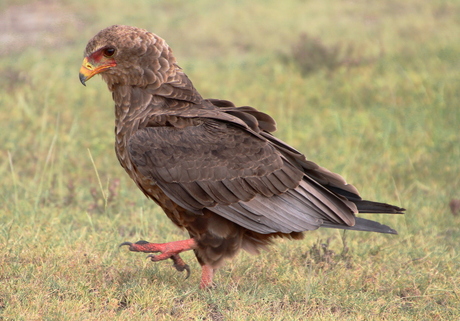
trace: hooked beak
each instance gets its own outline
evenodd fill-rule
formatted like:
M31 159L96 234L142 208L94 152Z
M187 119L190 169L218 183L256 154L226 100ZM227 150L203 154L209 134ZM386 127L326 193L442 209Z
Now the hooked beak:
M85 57L79 72L79 78L81 83L85 86L86 86L86 82L90 79L95 75L109 68L116 66L116 62L111 62L104 64L98 64L89 62L88 57Z

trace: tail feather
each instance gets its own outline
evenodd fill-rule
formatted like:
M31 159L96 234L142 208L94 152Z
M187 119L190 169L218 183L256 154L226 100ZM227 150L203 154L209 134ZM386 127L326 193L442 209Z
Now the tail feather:
M352 200L357 206L359 213L371 213L394 214L404 214L405 209L392 205L389 204L370 201L364 200Z
M325 223L320 227L333 228L352 230L363 231L382 233L391 234L398 234L397 231L387 226L371 220L365 219L356 216L355 221L355 225L351 226L337 225L329 223Z

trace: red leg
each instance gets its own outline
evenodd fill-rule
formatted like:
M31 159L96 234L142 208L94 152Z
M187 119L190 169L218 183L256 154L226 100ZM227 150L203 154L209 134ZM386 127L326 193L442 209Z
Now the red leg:
M194 249L198 246L192 237L191 239L165 243L150 243L146 241L139 241L135 243L127 242L123 243L119 246L128 245L130 251L149 253L154 253L159 252L162 254L156 255L149 255L150 259L155 262L168 259L172 259L174 263L174 267L179 271L187 270L187 278L189 277L190 271L189 267L182 259L179 255L181 252ZM212 287L213 281L214 269L209 265L202 265L202 272L200 284L200 288L203 289Z
M212 287L213 284L212 281L214 273L214 269L209 265L206 265L206 264L202 266L202 272L200 284L200 288L203 289Z
M190 269L188 265L183 261L179 254L184 251L195 249L197 245L194 239L192 238L190 239L165 243L150 243L146 241L139 241L135 243L127 242L122 243L120 246L127 245L130 251L149 253L154 253L159 252L162 254L156 255L149 255L150 259L155 262L168 259L172 259L174 263L173 265L178 271L182 271L187 270L187 279L190 273Z
M184 240L165 243L152 243L145 241L139 241L135 243L127 242L122 243L120 246L127 245L129 246L130 251L149 253L161 252L161 254L157 256L161 256L164 254L172 254L159 260L167 259L173 254L177 254L185 251L195 249L197 245L195 241L192 237L191 239Z

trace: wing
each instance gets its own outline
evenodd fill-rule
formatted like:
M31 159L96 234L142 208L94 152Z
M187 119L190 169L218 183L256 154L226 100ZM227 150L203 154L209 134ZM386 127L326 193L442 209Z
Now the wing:
M206 209L255 232L266 234L279 232L286 233L316 229L323 224L353 226L357 207L351 202L329 191L307 176L295 166L268 140L245 129L238 125L216 119L198 118L188 118L188 126L175 127L171 126L148 127L137 131L129 140L128 148L131 159L139 172L158 184L165 194L182 207L199 215Z
M276 130L276 122L268 115L248 106L237 107L230 101L215 99L208 99L206 100L227 114L232 115L237 119L242 120L253 131L262 136L273 144L280 153L299 169L303 171L306 176L317 182L323 187L337 195L339 195L354 203L358 209L358 213L379 213L402 214L406 209L388 204L364 200L360 196L358 190L352 185L347 183L342 176L316 164L308 159L304 155L282 141L278 139L270 133ZM392 233L387 228L376 229L376 225L367 225L368 230L377 231L385 233ZM355 221L354 229L363 230L358 227L359 222ZM360 220L361 225L364 225L365 220Z
M324 186L340 195L344 196L348 199L352 198L354 201L361 200L358 190L352 185L347 183L343 177L324 168L311 161L307 160L303 154L269 133L276 131L276 122L268 115L249 106L237 107L231 102L226 100L212 99L207 99L207 101L226 113L234 116L238 119L243 120L250 129L258 133L273 144L280 152L307 175Z

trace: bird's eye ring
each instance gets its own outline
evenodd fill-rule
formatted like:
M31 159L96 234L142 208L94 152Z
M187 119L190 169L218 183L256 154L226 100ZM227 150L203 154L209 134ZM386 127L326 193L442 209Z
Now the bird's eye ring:
M103 51L103 55L106 57L112 57L115 53L116 50L114 48L108 47L110 48L105 48Z

